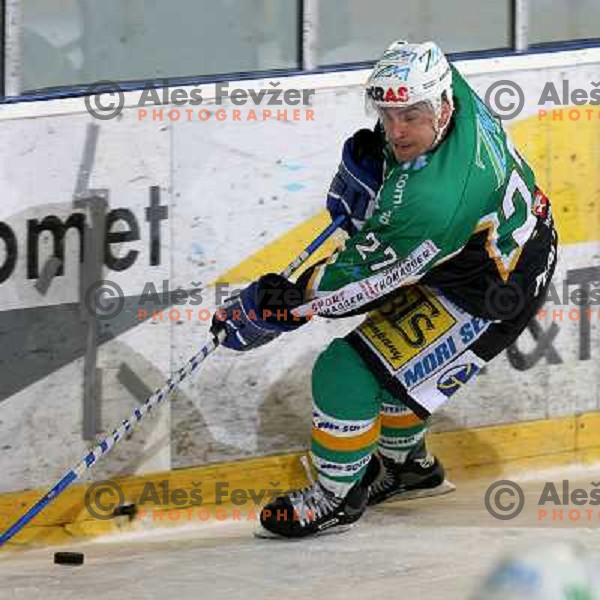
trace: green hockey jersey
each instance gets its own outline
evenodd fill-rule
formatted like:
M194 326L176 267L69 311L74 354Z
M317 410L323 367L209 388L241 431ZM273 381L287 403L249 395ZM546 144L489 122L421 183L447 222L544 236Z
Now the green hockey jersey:
M512 281L521 286L531 285L521 254L541 219L550 220L548 200L536 187L534 173L512 145L501 125L453 66L453 90L455 109L451 124L442 142L433 150L410 162L398 163L387 147L384 181L377 198L375 210L359 232L347 240L344 248L314 270L307 289L312 312L334 316L363 312L377 305L397 288L419 282L443 289L448 297L473 314L486 316L485 297L491 283Z

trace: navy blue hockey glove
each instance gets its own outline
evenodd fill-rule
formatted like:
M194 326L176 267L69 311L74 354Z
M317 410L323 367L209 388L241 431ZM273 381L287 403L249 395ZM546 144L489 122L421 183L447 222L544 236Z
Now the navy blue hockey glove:
M384 162L383 143L381 135L368 129L361 129L344 143L341 162L331 184L327 198L327 208L333 220L341 215L349 217L341 226L349 235L353 235L362 228L363 224L372 214L375 208L375 199L383 181Z
M295 316L293 309L304 303L304 293L302 289L278 274L268 274L246 287L239 295L227 300L223 308L216 312L211 325L211 333L216 336L222 331L226 331L226 337L222 343L225 347L238 351L247 351L263 345L278 337L281 333L294 330L306 323L308 319Z

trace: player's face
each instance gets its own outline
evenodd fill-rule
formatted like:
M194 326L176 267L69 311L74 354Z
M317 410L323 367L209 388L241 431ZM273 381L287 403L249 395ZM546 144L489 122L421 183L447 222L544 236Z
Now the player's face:
M423 102L410 107L402 108L395 107L383 108L379 111L388 142L397 160L403 162L413 160L431 148L435 140L437 131L435 114L430 104ZM440 125L445 122L446 116L443 109Z

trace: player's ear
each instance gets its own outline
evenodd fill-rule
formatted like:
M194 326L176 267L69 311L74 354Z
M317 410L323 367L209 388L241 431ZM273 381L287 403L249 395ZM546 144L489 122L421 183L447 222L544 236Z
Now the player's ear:
M443 127L446 125L450 118L452 113L452 107L446 95L446 92L444 92L442 98L441 112L440 119L440 126Z

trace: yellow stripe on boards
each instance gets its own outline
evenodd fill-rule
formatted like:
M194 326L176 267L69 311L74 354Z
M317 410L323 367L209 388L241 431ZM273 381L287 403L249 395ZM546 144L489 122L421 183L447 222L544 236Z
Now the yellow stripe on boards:
M234 267L225 272L216 280L211 285L219 283L242 283L252 281L267 273L281 271L311 243L321 231L331 223L329 213L324 210L313 217L303 222L278 238L257 251ZM339 234L334 234L328 241L307 260L302 270L331 254L340 243Z
M543 420L428 434L428 448L440 457L451 478L457 482L484 477L502 478L503 474L524 470L529 471L571 464L576 460L583 464L594 464L600 460L600 412L592 412L579 415ZM232 505L219 501L217 486L225 484L230 493L236 490L272 491L275 484L280 491L306 486L306 475L299 459L302 454L294 453L285 455L264 457L115 479L122 488L127 501L137 503L146 484L152 483L160 489L161 482L168 481L169 489L191 490L202 481L203 508L210 511ZM75 537L88 537L118 530L119 525L115 520L103 521L94 520L85 507L85 494L90 484L78 484L70 487L8 544L7 549L34 544L46 545L67 543ZM0 494L0 530L4 530L47 490L26 491ZM144 529L150 524L163 527L171 524L171 519L139 523L134 520L132 527ZM165 512L186 511L187 507L172 504L153 507ZM146 504L139 507L148 511L152 510L152 505ZM174 524L187 523L184 516ZM255 505L250 499L247 508L251 508Z
M508 129L514 144L534 170L540 188L548 195L552 207L561 245L600 240L600 163L598 149L600 137L600 121L597 114L597 107L581 106L562 107L562 120L553 120L551 115L543 119L536 115L516 122ZM593 107L594 118L590 120L586 111Z

